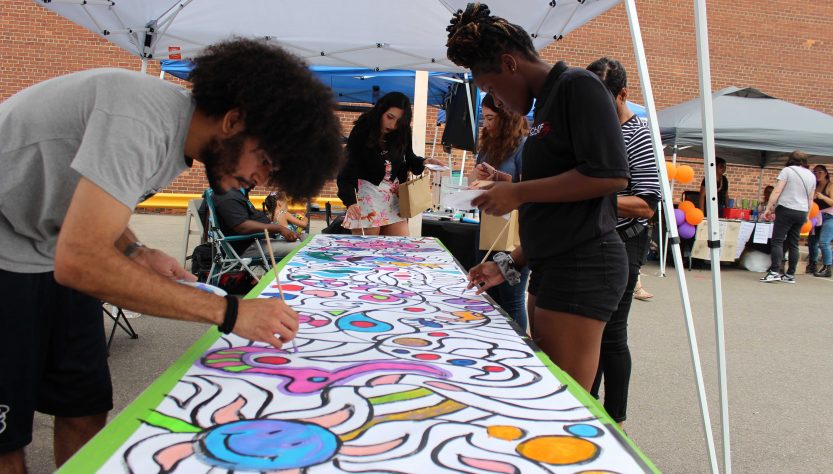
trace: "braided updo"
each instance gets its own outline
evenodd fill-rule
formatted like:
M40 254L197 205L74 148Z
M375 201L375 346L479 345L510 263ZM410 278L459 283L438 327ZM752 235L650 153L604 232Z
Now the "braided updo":
M487 4L469 3L464 11L459 9L453 16L448 27L447 56L451 61L476 73L483 72L500 72L500 56L505 53L520 53L530 60L536 59L538 55L530 37L523 28L502 18L491 15Z

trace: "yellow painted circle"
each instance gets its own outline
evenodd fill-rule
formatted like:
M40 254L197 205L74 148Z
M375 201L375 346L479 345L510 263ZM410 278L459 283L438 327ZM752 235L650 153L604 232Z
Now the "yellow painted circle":
M487 427L487 432L490 437L496 438L509 441L516 440L522 437L525 433L520 429L513 426L496 425Z
M430 345L430 342L422 339L416 338L412 338L404 337L402 338L398 338L392 341L398 344L405 346L416 347L422 347Z
M598 447L593 443L584 439L568 436L539 436L519 444L516 449L519 454L531 460L557 465L570 465L590 461L598 455Z

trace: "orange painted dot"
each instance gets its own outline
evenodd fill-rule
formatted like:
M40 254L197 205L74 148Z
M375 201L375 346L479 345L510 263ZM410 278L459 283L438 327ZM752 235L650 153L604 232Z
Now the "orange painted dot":
M515 440L519 439L524 436L523 430L513 426L496 425L487 427L487 432L490 437L496 438L509 441Z
M518 453L528 459L555 465L568 465L591 461L600 453L597 445L584 439L567 436L539 436L519 444L516 449Z

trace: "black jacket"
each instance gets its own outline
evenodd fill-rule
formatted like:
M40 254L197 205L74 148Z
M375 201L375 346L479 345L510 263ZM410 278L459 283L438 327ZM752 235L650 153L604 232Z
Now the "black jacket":
M401 184L407 181L407 173L421 174L424 169L424 158L415 155L409 139L401 156L395 157L388 153L384 158L378 145L368 149L367 145L369 130L366 126L356 125L350 133L346 147L347 161L337 178L338 196L346 207L356 203L356 193L359 178L378 186L384 178L385 172L385 159L391 161L391 181L396 177Z

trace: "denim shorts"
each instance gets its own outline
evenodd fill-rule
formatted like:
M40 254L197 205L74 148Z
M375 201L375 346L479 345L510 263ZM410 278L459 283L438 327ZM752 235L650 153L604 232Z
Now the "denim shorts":
M624 244L616 232L611 232L600 238L580 244L568 253L540 260L529 261L531 272L528 292L536 297L536 306L546 310L570 313L606 322L610 320L612 314L617 308L628 281L628 260Z

